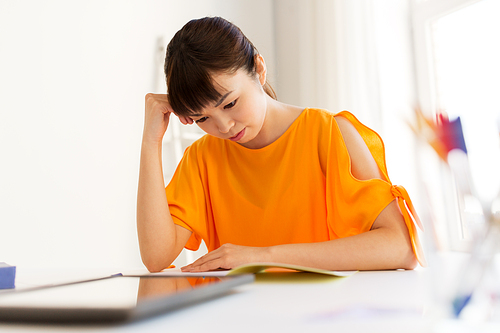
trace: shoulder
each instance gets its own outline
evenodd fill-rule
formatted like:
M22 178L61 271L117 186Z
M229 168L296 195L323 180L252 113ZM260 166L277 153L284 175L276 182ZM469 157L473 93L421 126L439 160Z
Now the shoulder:
M188 148L194 152L199 153L206 151L208 149L212 149L216 147L221 145L223 140L207 134L205 134L200 138L194 141Z
M339 129L344 140L346 145L354 147L361 145L361 146L365 145L363 138L358 129L360 125L362 126L361 122L351 113L347 111L344 111L331 115Z
M188 159L191 163L195 162L196 164L201 165L209 164L221 158L225 150L223 149L224 144L223 140L207 134L204 135L204 136L194 141L191 145L187 147L184 153L183 159Z
M316 108L307 108L303 111L306 113L304 117L307 123L315 123L314 129L328 129L330 134L335 136L339 135L346 136L349 138L361 138L354 123L360 123L351 113L344 111L338 113L334 113L326 109ZM332 132L331 129L335 129Z
M307 108L304 110L305 118L311 121L322 123L330 125L336 124L339 128L344 129L356 129L352 122L359 122L350 112L346 111L335 113L330 111L326 109L316 108Z
M335 114L334 118L339 128L344 139L345 142L346 140L346 145L348 145L348 140L349 142L350 143L356 141L363 140L356 128L350 120L343 115L341 114Z
M361 180L366 180L376 178L383 178L375 160L362 135L359 133L355 123L361 124L352 114L346 111L342 112L337 114L334 117L340 131L351 161L351 171L354 177Z
M335 114L330 111L326 109L316 108L310 108L310 107L304 109L305 117L309 119L321 120L324 121L330 121L334 120Z
M321 135L332 135L331 130L335 122L335 114L325 109L315 108L305 108L300 117L302 126L304 128L309 132L317 133Z

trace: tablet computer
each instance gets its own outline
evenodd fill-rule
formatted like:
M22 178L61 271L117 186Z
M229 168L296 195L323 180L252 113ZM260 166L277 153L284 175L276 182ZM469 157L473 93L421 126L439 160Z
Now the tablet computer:
M29 290L0 293L0 321L17 322L52 322L75 323L109 323L131 321L156 315L220 296L229 293L233 287L254 281L254 275L243 275L231 277L176 277L154 276L123 276L119 275L98 279L61 285L37 288Z

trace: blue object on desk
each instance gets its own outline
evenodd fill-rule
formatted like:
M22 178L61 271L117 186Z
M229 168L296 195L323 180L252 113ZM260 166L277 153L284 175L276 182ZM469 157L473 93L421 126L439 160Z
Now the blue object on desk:
M10 289L15 288L15 280L16 268L15 266L11 266L5 263L1 262L0 263L0 289Z
M459 316L461 312L469 302L472 296L473 295L466 295L468 296L457 297L453 302L453 309L455 317L457 317Z

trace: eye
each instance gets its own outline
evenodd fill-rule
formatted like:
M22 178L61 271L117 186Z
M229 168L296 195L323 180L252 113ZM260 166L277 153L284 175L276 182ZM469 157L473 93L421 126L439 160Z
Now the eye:
M203 117L197 120L195 120L196 123L199 124L197 123L202 123L206 121L208 118L209 117Z
M224 109L229 109L234 107L238 99L237 99L232 102L224 106Z

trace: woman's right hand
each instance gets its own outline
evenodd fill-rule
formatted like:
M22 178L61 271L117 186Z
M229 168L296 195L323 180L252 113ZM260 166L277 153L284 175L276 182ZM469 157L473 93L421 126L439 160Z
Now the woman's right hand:
M147 140L148 142L161 143L161 142L169 124L170 114L174 112L169 103L167 94L158 94L148 93L145 97L145 120L144 125L143 140ZM179 118L182 124L192 124L193 120L188 117L180 116Z
M154 143L161 143L164 135L168 127L170 115L173 111L168 101L168 94L156 94L148 93L145 97L145 116L143 136L143 140Z

